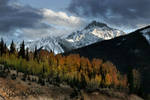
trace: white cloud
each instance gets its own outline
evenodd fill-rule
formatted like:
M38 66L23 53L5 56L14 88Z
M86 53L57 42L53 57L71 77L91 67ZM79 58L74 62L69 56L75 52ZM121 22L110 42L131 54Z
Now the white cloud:
M23 34L22 37L25 39L31 40L35 40L43 38L49 36L55 36L55 37L64 35L69 33L73 30L62 29L58 29L54 27L50 27L52 28L42 29L43 28L35 29L29 29L25 28L27 29L22 29L22 32L27 34Z
M43 18L41 19L41 23L44 23L49 25L52 27L46 27L48 28L42 27L37 29L36 27L36 29L32 28L23 28L21 29L23 33L26 33L22 36L26 39L29 38L30 40L32 39L34 39L32 40L37 39L48 36L60 36L68 34L79 29L83 27L84 24L85 26L85 20L79 17L73 16L66 15L68 14L64 12L56 12L50 9L40 9L40 13L42 14Z
M71 16L67 15L65 12L61 12L60 10L60 12L56 12L50 9L41 9L41 10L43 13L44 18L43 21L48 23L51 24L52 24L64 27L72 28L76 28L81 26L85 24L84 19L80 18L81 17Z

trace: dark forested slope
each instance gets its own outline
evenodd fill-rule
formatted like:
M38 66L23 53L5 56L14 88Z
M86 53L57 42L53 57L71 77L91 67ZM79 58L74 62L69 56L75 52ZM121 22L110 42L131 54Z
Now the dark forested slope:
M128 72L129 67L135 68L140 70L142 74L142 86L144 86L145 91L149 91L150 89L150 73L149 75L150 69L150 47L149 43L147 39L150 38L148 37L150 34L150 26L147 26L147 27L140 29L127 35L122 36L109 40L100 42L81 48L65 53L65 55L67 55L71 53L75 54L79 54L82 56L90 58L90 59L95 58L99 58L103 59L108 60L114 63L121 72ZM147 35L147 38L146 37Z

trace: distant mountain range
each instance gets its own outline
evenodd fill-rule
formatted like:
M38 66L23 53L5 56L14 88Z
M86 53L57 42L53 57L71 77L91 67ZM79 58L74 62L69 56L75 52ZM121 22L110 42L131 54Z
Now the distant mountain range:
M35 46L37 46L37 48L41 48L45 49L49 51L53 51L56 54L66 52L75 49L83 47L100 41L105 40L111 39L115 37L117 37L121 35L125 35L126 34L122 31L115 29L111 28L108 26L106 24L94 21L92 22L84 28L82 30L74 32L66 36L60 37L54 37L48 36L50 37L43 38L39 40L30 42L25 42L26 46L27 47L31 50L34 50ZM16 47L19 47L19 43L17 44L18 46Z
M144 91L150 93L150 54L150 26L147 26L147 27L140 29L127 35L122 36L112 39L99 42L96 43L88 46L73 50L64 54L64 55L73 54L78 54L81 56L87 57L91 59L96 58L98 58L113 62L122 73L127 73L130 67L137 69L141 72L141 77L142 84Z

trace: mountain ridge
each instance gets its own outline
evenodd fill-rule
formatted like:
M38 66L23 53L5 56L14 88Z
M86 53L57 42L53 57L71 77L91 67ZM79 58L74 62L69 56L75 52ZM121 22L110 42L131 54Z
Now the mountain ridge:
M111 39L115 37L117 37L121 35L125 35L126 34L122 31L108 27L106 24L94 21L93 21L80 31L77 31L70 34L66 36L58 37L53 37L49 36L35 41L29 42L25 42L26 47L30 48L29 49L29 50L34 51L34 48L37 47L38 49L42 47L44 47L42 48L49 51L53 51L56 55L57 54L70 51L71 50L83 47L100 41ZM19 42L17 45L18 49L19 47Z

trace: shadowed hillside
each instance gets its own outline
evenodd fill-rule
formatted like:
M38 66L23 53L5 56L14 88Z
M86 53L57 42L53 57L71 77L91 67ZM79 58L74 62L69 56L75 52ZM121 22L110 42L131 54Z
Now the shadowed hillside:
M149 63L150 57L150 47L148 42L144 36L143 35L142 31L147 30L150 28L150 26L143 28L131 33L127 35L118 37L110 40L99 42L92 45L88 46L78 49L71 51L65 54L66 55L72 53L76 54L80 54L82 56L90 58L90 59L95 58L101 58L108 61L108 60L114 63L121 72L128 72L129 68L130 67L138 69L142 74L142 85L144 89L145 92L150 92L150 85L149 87L150 81L150 73L149 75L150 69L150 61ZM145 34L149 35L149 31Z

